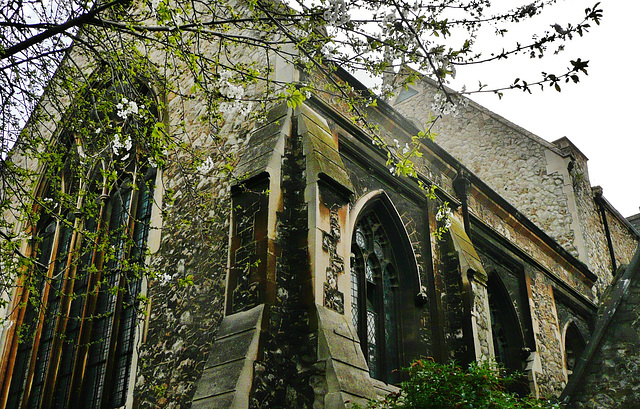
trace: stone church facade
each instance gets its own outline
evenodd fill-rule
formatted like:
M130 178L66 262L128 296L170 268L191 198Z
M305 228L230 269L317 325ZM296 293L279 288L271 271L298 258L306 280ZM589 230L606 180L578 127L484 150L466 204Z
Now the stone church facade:
M352 121L343 101L319 91L294 109L284 104L271 107L261 121L236 124L221 130L237 154L233 179L221 188L216 177L205 177L196 184L199 191L211 192L230 213L226 222L205 233L194 228L209 211L185 199L187 189L169 161L165 168L151 171L127 204L137 220L131 232L150 253L144 261L160 275L136 284L149 300L144 315L124 326L126 305L104 293L104 305L121 305L111 312L106 306L100 317L113 321L113 335L95 337L95 328L64 329L64 340L57 323L46 338L47 324L40 325L34 340L22 343L16 329L29 313L19 286L4 314L16 324L0 332L2 367L0 403L8 407L275 408L344 408L396 390L402 374L396 370L420 358L467 363L492 357L510 370L523 372L520 388L541 397L559 397L577 367L588 340L598 331L598 308L613 280L631 263L640 235L589 183L586 157L566 137L550 144L472 102L457 115L445 115L437 123L437 141L424 140L419 147L422 156L414 158L417 179L401 178L388 170L386 150L374 143L368 129ZM395 100L368 107L367 120L377 126L384 144L401 149L417 135L436 92L430 81L422 80L398 92ZM185 123L195 145L207 143L197 119L202 110L196 98L179 102L175 96L167 96L165 120L171 126L175 104L187 103ZM287 64L275 71L281 80L313 82L321 90L323 81ZM365 93L365 87L347 73L339 70L335 78ZM50 297L46 301L73 310L73 297ZM64 232L53 222L51 239L64 249ZM422 187L438 186L430 197ZM176 78L189 89L189 78Z

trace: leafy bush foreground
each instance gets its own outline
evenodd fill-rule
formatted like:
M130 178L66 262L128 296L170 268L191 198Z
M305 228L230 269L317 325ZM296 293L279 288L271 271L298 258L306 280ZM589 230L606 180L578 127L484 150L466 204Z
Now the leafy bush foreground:
M398 408L411 409L446 409L453 408L457 409L488 408L501 409L505 408L524 409L561 409L561 405L542 399L537 399L530 396L520 397L515 393L509 391L509 386L519 381L519 375L506 375L502 374L495 362L485 361L478 363L473 363L465 370L454 363L440 364L429 359L414 361L409 368L404 369L408 374L408 380L401 383L401 391L387 396L383 399L373 400L368 403L367 409L394 409Z

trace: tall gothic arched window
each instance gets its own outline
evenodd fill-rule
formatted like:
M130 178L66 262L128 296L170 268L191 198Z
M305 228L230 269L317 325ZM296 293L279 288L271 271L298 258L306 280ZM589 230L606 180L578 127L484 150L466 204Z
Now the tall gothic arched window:
M35 200L31 239L32 268L26 267L20 279L14 315L15 329L8 341L8 359L3 364L5 374L0 374L3 394L0 398L8 408L117 408L125 405L131 376L147 240L149 231L156 171L142 153L144 141L136 138L134 128L144 121L134 122L122 112L117 114L89 115L79 124L92 124L96 129L65 129L54 147L61 155L45 167L41 191ZM112 133L103 137L97 124L101 124L103 134L107 124ZM106 95L120 94L118 89L110 88Z
M404 244L396 223L380 203L370 207L359 217L354 229L352 238L351 269L351 308L353 323L357 330L362 350L369 367L371 377L391 383L396 381L396 370L402 366L401 317L399 306L402 292L400 288L401 280L409 293L413 284L402 273L409 274L410 269L407 255L399 254ZM412 302L407 308L414 307Z

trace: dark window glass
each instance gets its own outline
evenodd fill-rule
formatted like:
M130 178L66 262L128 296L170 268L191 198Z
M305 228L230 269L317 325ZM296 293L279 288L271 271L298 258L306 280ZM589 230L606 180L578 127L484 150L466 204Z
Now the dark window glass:
M522 349L524 345L519 323L513 303L504 285L497 274L491 274L488 283L488 290L492 331L495 357L498 362L503 364L506 369L512 371L523 371Z
M584 350L586 344L576 324L572 322L569 325L566 330L565 337L565 356L566 368L570 376L575 369L577 362Z
M45 289L45 278L50 261L54 242L57 224L53 217L43 216L39 222L37 239L34 245L36 249L37 273L25 278L24 288L28 289L27 297L23 298L26 303L23 321L18 332L18 347L14 366L13 375L8 397L8 407L17 407L21 404L28 377L29 366L31 362L38 322L38 317L42 304L42 295Z
M361 218L356 225L352 243L351 276L351 303L353 322L358 332L360 343L372 377L388 382L393 382L393 373L399 367L398 348L398 318L396 300L397 285L396 264L388 236L380 220L375 212L368 212Z
M30 279L39 281L26 286L23 323L18 331L16 355L6 407L45 408L67 408L74 399L82 402L82 408L115 408L125 404L131 368L138 314L138 296L141 290L141 272L139 267L144 260L152 203L152 172L147 178L134 189L130 180L121 181L108 198L99 204L100 210L97 215L87 216L81 227L74 228L75 218L73 214L53 217L43 214L36 233L34 243L38 271Z

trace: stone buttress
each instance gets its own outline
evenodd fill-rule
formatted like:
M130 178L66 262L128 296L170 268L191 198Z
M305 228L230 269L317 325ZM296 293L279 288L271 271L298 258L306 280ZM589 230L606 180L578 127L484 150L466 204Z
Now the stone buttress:
M251 407L344 408L355 402L362 403L393 388L371 378L351 319L345 315L345 291L350 285L345 269L350 253L348 234L349 201L353 188L338 152L337 140L322 117L304 104L294 110L280 104L269 112L265 121L253 131L247 149L242 155L235 171L239 182L233 189L231 228L225 316L217 332L206 367L198 384L193 403L193 408L247 408Z

